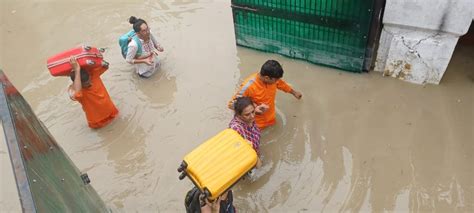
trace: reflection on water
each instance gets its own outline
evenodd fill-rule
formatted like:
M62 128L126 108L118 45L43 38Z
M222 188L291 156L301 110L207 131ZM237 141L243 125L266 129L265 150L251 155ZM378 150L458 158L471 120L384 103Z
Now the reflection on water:
M139 211L182 212L184 195L191 186L189 181L178 181L176 169L183 156L203 141L225 128L233 115L225 106L242 78L258 70L267 59L274 58L281 62L285 70L284 79L303 93L303 100L296 100L290 95L279 93L277 99L277 124L265 130L262 138L263 168L257 172L258 178L243 181L235 186L235 204L241 212L398 211L474 211L473 130L473 93L472 72L474 52L472 47L459 47L440 86L419 86L381 77L379 73L361 74L346 73L275 55L235 47L231 10L229 1L145 1L142 5L132 1L85 1L20 1L6 0L1 3L1 22L1 51L0 63L12 81L28 100L37 114L80 169L86 171L92 179L92 184L109 206L120 212ZM46 70L45 61L48 56L82 43L108 48L104 58L111 63L110 69L101 77L112 99L120 111L119 117L108 126L98 130L88 129L80 104L69 101L66 92L70 79L51 77ZM138 78L129 64L121 57L116 39L130 28L127 19L132 15L145 19L166 50L160 55L162 66L160 71L150 79Z

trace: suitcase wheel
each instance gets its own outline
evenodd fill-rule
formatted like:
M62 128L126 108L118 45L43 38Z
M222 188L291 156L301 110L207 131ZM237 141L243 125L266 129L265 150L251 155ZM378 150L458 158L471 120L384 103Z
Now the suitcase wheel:
M179 166L177 170L178 172L182 172L183 170L187 168L187 163L183 161L180 166Z
M89 46L84 46L84 49L87 51L91 50L91 47Z
M87 61L86 59L86 64L89 65L95 65L95 62L92 60L88 59Z
M186 176L186 172L182 172L179 177L179 180L181 180L185 178Z

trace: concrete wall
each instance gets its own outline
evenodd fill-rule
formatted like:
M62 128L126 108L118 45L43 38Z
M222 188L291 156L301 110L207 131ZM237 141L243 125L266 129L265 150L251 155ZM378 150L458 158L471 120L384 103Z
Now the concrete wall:
M387 0L383 18L383 26L374 70L382 72L384 75L398 78L407 81L420 84L430 83L437 84L439 83L448 65L457 42L458 38L466 33L474 17L474 0Z

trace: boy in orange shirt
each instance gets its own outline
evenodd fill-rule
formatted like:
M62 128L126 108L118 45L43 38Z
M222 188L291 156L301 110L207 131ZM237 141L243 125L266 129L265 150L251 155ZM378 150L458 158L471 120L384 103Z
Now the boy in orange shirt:
M113 120L117 116L118 112L100 78L100 75L108 69L101 67L88 72L80 67L75 57L71 57L70 60L73 70L70 75L73 84L69 86L68 91L70 98L74 101L81 103L84 112L85 112L89 127L96 129L105 126Z
M295 90L282 79L284 71L279 63L274 60L268 60L263 64L259 73L255 73L245 79L241 86L227 106L232 110L234 101L237 97L244 97L242 96L250 97L256 105L255 112L256 112L255 119L257 126L262 129L271 125L275 124L275 103L276 91L278 89L291 94L297 99L301 99L302 95L301 93Z

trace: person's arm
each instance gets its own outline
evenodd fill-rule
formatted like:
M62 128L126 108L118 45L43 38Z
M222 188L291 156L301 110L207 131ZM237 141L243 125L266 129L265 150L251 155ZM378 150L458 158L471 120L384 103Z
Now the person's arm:
M257 169L261 168L262 164L262 162L260 158L261 157L257 157L257 162L255 168Z
M138 47L135 41L133 39L129 42L126 56L125 61L133 65L133 61L136 56L138 49Z
M261 104L259 104L255 103L256 102L252 100L254 103L255 111L255 113L259 115L264 113L265 112L269 109L269 107L268 105L263 103ZM248 90L243 93L245 95L240 95L240 93L239 92L234 95L232 99L228 102L228 108L232 110L234 110L234 105L236 98L241 97L252 97L248 94Z
M234 110L234 104L236 99L240 97L250 97L252 100L252 95L248 85L246 85L250 83L244 81L239 87L239 88L233 96L231 100L228 103L228 108L232 110Z
M69 62L71 65L74 72L75 78L73 83L72 88L74 92L79 92L82 88L81 76L80 67L76 59L76 57L72 56L74 57L71 57Z
M300 99L302 98L302 94L298 91L292 89L290 92L295 98Z
M202 206L201 209L201 213L212 213L212 207L211 206L206 204L207 205Z
M300 92L295 90L284 81L284 80L281 79L277 81L277 88L287 93L288 93L292 94L295 98L300 99L301 99L302 95Z
M263 103L259 105L255 104L254 103L255 110L255 114L260 115L266 112L269 108L270 107L266 104Z
M76 96L75 98L76 93L73 88L73 87L72 83L68 88L68 92L67 90L70 99L73 101L77 101Z
M138 49L138 45L134 39L132 39L128 45L128 49L126 57L126 61L131 64L145 63L149 65L152 65L153 63L153 55L152 53L149 57L141 59L135 59Z
M229 109L234 110L234 104L236 99L235 95L228 103L227 105Z
M232 99L228 102L228 108L232 110L234 110L234 104L237 98L242 97L244 96L238 91L237 93L233 95Z
M145 63L148 65L152 65L153 63L153 55L152 53L149 57L141 59L133 59L132 64Z
M209 202L209 201L206 197L205 202L206 203L202 206L201 207L201 213L211 213L214 211L212 210L216 208L215 202Z
M154 34L150 34L152 42L153 42L154 46L159 52L163 52L164 50L164 49L156 39L153 35ZM156 52L155 54L157 54Z

